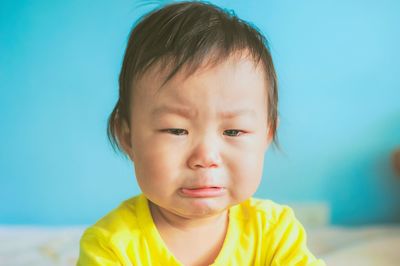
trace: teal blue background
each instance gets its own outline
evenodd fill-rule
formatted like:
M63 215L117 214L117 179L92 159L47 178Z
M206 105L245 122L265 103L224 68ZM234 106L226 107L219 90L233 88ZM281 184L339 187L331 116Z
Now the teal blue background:
M269 40L280 83L280 120L279 137L282 150L272 149L267 152L263 183L255 196L273 199L279 202L297 202L324 201L332 207L332 223L349 225L384 222L400 222L400 179L394 175L390 166L390 154L400 143L400 1L287 1L244 1L211 1L226 8L233 9L241 17L259 27ZM84 0L54 1L45 0L27 1L2 0L0 4L0 142L0 224L39 224L48 225L91 224L127 198L139 192L130 163L112 151L106 137L106 120L117 98L117 79L128 34L135 20L141 15L157 6L153 1L102 1Z

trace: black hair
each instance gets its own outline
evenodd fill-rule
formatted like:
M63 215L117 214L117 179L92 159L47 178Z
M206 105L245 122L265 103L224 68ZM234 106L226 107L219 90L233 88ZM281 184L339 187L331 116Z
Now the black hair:
M120 146L117 133L123 120L129 125L131 95L139 78L151 67L159 63L169 67L170 73L166 76L165 83L177 74L184 66L190 76L211 54L211 63L216 64L226 59L234 53L247 52L257 65L260 61L264 68L268 86L267 87L268 124L270 132L276 144L276 132L278 116L277 105L278 101L277 80L276 74L266 38L255 26L239 18L232 12L206 2L180 2L167 5L152 11L141 18L131 32L129 38L119 78L119 98L109 118L107 131L108 137L113 147L123 151Z

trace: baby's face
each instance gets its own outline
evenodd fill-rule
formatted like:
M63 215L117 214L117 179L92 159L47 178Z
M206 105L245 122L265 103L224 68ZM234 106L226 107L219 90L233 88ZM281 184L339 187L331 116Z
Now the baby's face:
M233 205L238 204L254 194L261 180L264 154L272 138L268 134L266 96L266 82L261 66L257 69L252 60L232 57L212 68L202 68L188 77L180 73L162 87L163 78L159 76L160 71L155 68L148 71L138 83L132 100L130 142L130 147L127 151L134 162L136 175L140 188L147 198L164 210L185 218L196 218L217 215Z

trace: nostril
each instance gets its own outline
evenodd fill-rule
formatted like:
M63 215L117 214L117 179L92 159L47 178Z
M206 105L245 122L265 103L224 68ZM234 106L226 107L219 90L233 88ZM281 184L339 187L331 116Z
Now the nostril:
M196 146L192 151L189 156L187 162L190 168L194 169L207 168L218 168L221 163L221 158L219 153L219 149L214 145L214 146L210 144L206 145L202 142L201 145Z

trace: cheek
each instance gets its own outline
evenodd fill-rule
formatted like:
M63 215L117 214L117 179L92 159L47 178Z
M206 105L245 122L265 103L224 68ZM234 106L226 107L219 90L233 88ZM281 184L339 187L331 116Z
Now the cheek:
M143 156L139 162L135 162L135 169L136 179L139 186L142 192L151 200L155 202L159 202L173 191L176 186L179 185L175 183L180 179L177 179L177 175L174 170L171 163L169 163L158 156L152 156L155 154L149 153L148 156Z
M235 197L243 199L253 195L257 189L260 183L262 175L264 160L264 154L261 150L257 149L252 151L254 152L243 153L238 157L233 159L230 165L230 173L232 180L231 180L235 190Z
M141 144L135 145L135 170L139 185L143 185L151 184L157 182L160 186L164 183L171 182L172 178L177 176L177 171L181 162L181 158L179 158L178 153L173 150L166 145L160 142L155 139L151 141L143 141Z

